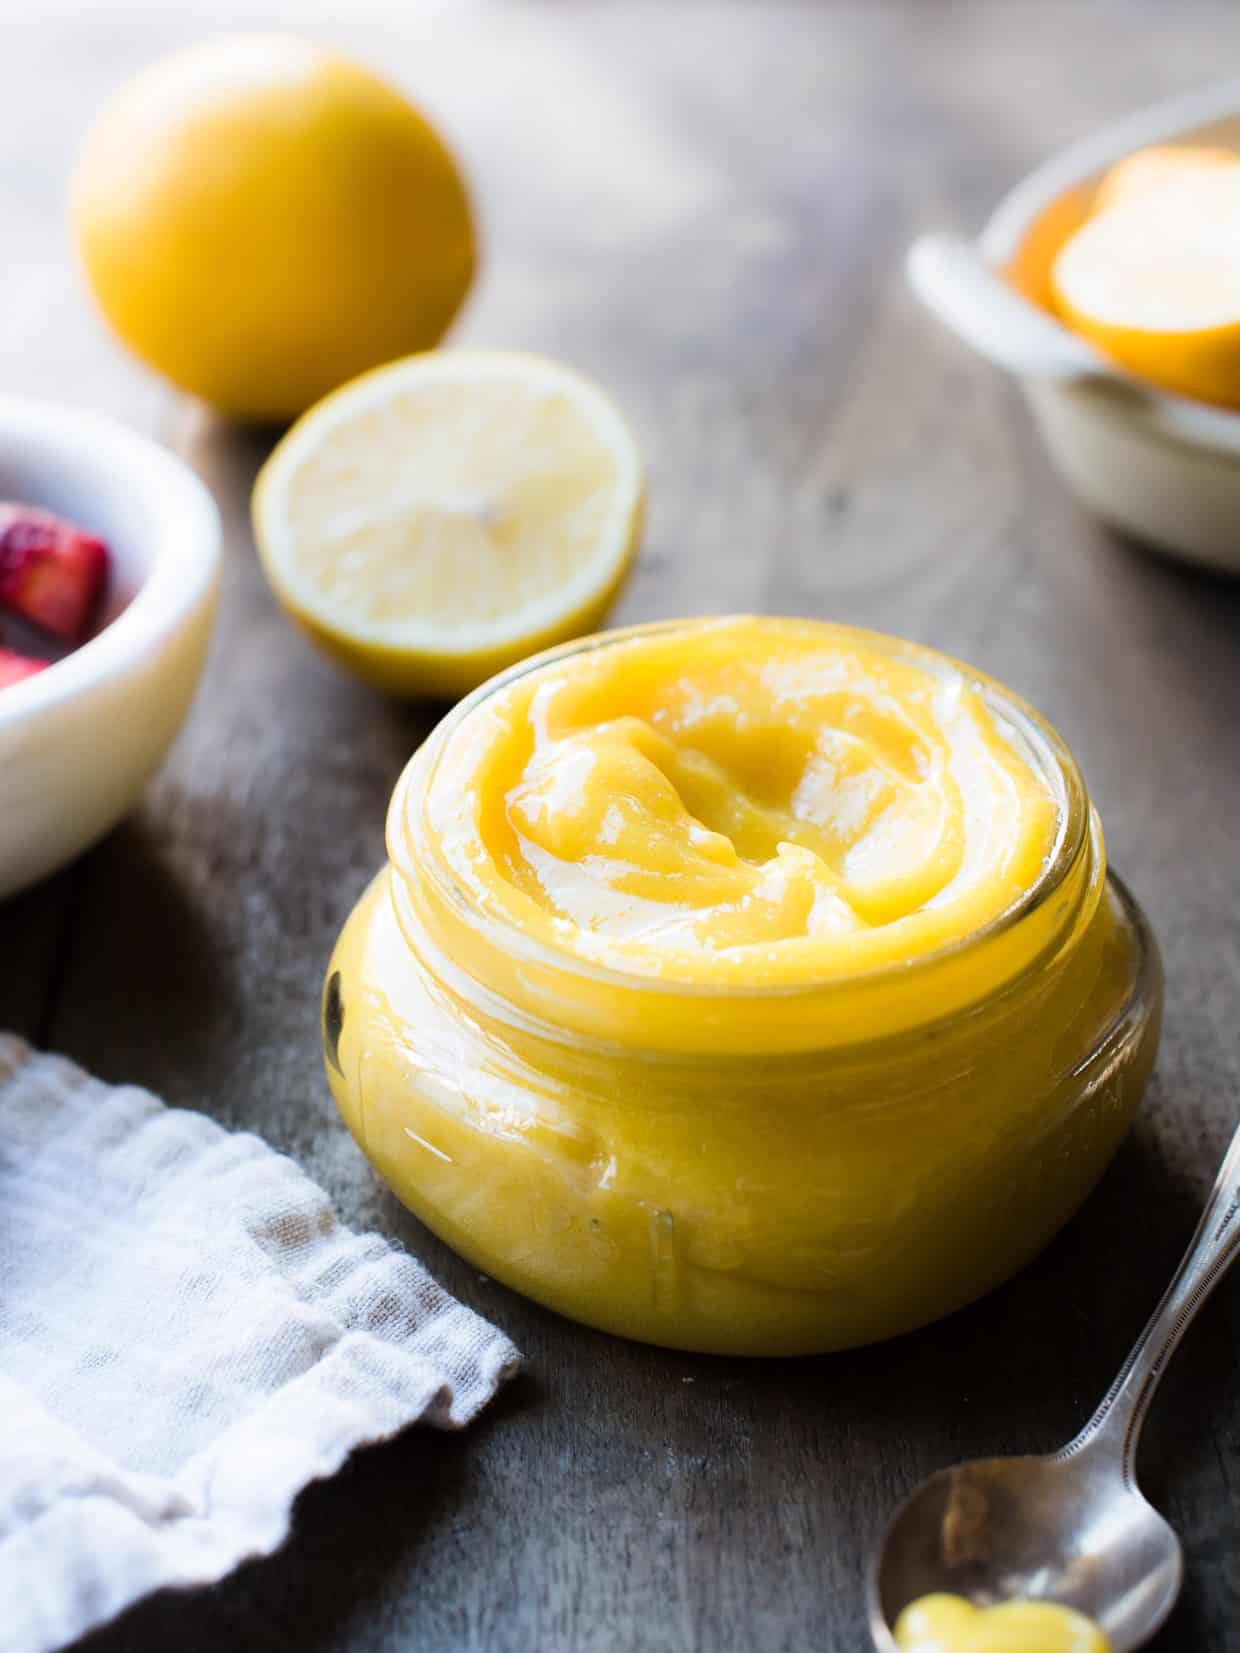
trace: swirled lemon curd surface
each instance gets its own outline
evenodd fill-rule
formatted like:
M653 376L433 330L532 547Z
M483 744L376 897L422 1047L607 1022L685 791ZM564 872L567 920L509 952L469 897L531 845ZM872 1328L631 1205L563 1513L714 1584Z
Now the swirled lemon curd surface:
M639 976L744 987L812 983L914 960L984 928L1012 909L1039 878L1056 843L1061 807L1032 756L986 705L977 686L946 660L893 653L891 641L817 624L743 618L651 632L547 665L509 684L468 715L449 740L430 783L426 816L456 880L475 902L548 948Z

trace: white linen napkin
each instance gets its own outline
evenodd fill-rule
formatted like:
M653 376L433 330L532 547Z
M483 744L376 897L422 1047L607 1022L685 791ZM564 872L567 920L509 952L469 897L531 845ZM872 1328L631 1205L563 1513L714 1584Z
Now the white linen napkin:
M375 1235L358 1235L339 1225L321 1188L253 1135L229 1133L201 1114L167 1106L139 1088L105 1086L63 1059L35 1054L17 1038L0 1036L0 1642L7 1653L49 1653L104 1622L151 1590L216 1581L244 1559L273 1552L288 1534L294 1497L310 1481L333 1473L356 1446L388 1438L417 1419L452 1428L467 1424L517 1366L519 1357L507 1338L443 1291L414 1260Z

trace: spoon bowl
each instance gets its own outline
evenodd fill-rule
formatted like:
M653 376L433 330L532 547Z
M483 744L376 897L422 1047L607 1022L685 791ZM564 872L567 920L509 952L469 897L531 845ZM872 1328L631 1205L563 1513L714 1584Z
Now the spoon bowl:
M1096 1621L1109 1637L1113 1653L1136 1649L1163 1624L1177 1599L1182 1577L1182 1552L1174 1531L1127 1479L1114 1456L1089 1449L1056 1455L981 1459L942 1471L923 1484L900 1508L889 1526L871 1582L869 1619L877 1647L895 1653L896 1645L889 1628L908 1604L936 1591L949 1591L984 1607L1013 1598L1049 1598L1073 1607Z
M936 1473L904 1502L888 1526L867 1583L870 1632L879 1653L899 1653L892 1629L904 1608L924 1596L946 1591L986 1607L1012 1599L1054 1600L1092 1618L1108 1636L1112 1653L1127 1653L1145 1643L1168 1618L1180 1590L1184 1565L1178 1537L1137 1488L1134 1465L1140 1431L1162 1373L1189 1324L1240 1249L1240 1130L1236 1131L1185 1257L1113 1385L1081 1433L1055 1455L1002 1457L970 1461Z

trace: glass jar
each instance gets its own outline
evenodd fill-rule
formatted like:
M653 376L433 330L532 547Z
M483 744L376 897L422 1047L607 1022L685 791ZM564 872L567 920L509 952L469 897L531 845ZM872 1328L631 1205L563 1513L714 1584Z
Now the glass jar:
M335 1098L360 1147L400 1198L435 1232L485 1272L554 1309L605 1330L671 1347L752 1355L829 1351L900 1334L971 1301L1032 1259L1096 1183L1130 1123L1155 1058L1163 993L1157 948L1139 907L1106 866L1101 832L1075 761L1038 715L996 683L968 674L992 715L1044 778L1059 806L1059 836L1037 879L1001 918L923 957L851 978L751 990L636 977L554 952L470 899L454 880L426 814L427 791L449 737L480 704L525 672L638 634L629 631L558 649L487 684L448 715L405 769L388 814L389 861L347 920L329 967L323 1007L327 1070Z

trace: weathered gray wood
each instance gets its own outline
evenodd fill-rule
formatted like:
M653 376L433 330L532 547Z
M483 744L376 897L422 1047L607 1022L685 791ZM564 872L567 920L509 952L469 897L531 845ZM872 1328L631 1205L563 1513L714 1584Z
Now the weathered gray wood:
M139 814L74 872L0 911L0 1022L37 1034L97 1069L262 1132L328 1185L346 1218L399 1236L525 1348L529 1375L463 1438L414 1432L306 1495L285 1552L200 1596L147 1603L90 1642L91 1653L407 1650L859 1650L861 1568L890 1505L925 1473L961 1455L1049 1447L1070 1434L1109 1379L1173 1265L1237 1112L1240 966L1240 589L1175 570L1104 536L1058 492L1012 389L938 333L904 292L899 258L920 226L975 227L999 192L1044 151L1147 98L1209 78L1240 58L1240 12L1225 5L907 4L402 7L316 3L266 7L384 64L440 115L470 167L487 236L488 266L460 337L552 350L601 375L634 414L653 464L653 513L644 554L615 619L748 607L834 616L903 632L974 660L1030 695L1060 726L1086 765L1116 860L1151 910L1169 966L1168 1024L1158 1077L1134 1137L1088 1208L1042 1261L986 1303L900 1344L821 1361L751 1365L648 1351L567 1325L481 1279L421 1231L371 1177L329 1107L315 1045L318 980L335 931L381 855L385 799L427 716L387 705L335 673L282 623L256 570L246 522L247 491L266 444L187 409L117 354L86 309L59 219L63 171L89 106L145 59L198 33L255 21L243 0L118 0L99 11L49 0L5 21L0 61L1 356L6 386L112 410L175 441L217 492L229 530L224 605L211 669L191 725ZM1240 1291L1233 1282L1207 1311L1166 1380L1143 1458L1147 1486L1186 1540L1189 1585L1161 1653L1239 1646Z

